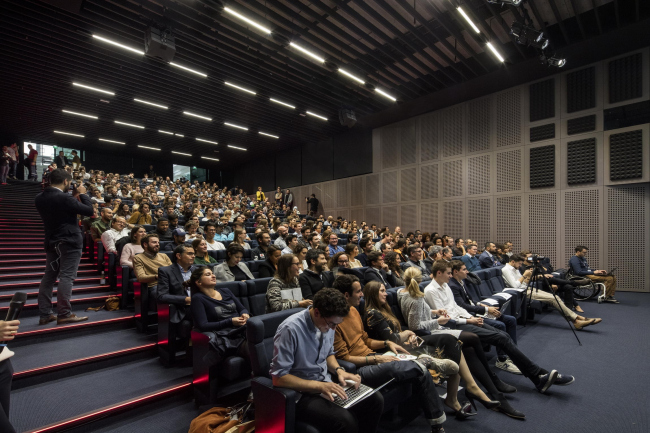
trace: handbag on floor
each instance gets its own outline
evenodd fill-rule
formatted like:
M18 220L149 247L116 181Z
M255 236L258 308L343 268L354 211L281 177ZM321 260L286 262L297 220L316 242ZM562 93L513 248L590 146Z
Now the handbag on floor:
M104 304L104 305L97 307L89 307L85 309L85 311L89 311L89 310L97 312L103 309L105 309L108 311L114 311L119 310L120 302L120 298L117 296L113 296L108 298L107 298Z
M188 433L249 433L253 431L255 426L254 420L245 421L246 417L251 406L251 403L243 403L230 408L216 407L212 408L201 414L192 421Z

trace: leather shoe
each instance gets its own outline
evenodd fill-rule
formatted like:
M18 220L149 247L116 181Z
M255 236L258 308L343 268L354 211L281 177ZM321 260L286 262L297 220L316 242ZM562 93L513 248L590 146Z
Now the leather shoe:
M70 314L69 316L63 317L57 317L57 324L61 324L72 323L81 322L89 319L88 318L87 316L83 317L79 317L74 314Z
M57 318L55 315L50 315L46 317L41 317L39 321L39 325L44 325L46 324L54 321L58 319Z
M585 327L594 324L594 319L583 320L577 319L573 322L573 324L576 330L581 330Z

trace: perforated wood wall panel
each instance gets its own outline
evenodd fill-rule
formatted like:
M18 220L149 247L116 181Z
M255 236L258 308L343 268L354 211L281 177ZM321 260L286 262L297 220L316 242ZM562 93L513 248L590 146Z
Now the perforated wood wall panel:
M490 167L490 154L468 158L468 195L485 194L490 192L490 186L492 177Z
M635 53L635 54L614 60L609 62L608 69L609 102L614 103L637 98L642 96L642 53Z
M350 210L348 209L340 209L335 211L335 215L336 217L340 216L345 220L351 221L350 220Z
M381 165L383 169L387 169L395 167L398 165L399 145L399 132L400 128L395 126L388 127L381 128Z
M463 153L463 127L464 105L458 105L445 110L441 114L441 128L442 134L441 138L442 156L445 157L450 157L460 155Z
M644 202L648 199L644 197L647 193L644 186L630 186L606 188L607 200L607 244L608 264L609 268L617 267L617 280L619 289L639 291L646 290L650 283L647 279L647 269L649 258L643 240L647 239L648 222L650 218L647 206Z
M422 203L420 206L420 225L423 232L425 231L432 232L435 230L439 230L439 202L434 202L432 203Z
M413 201L417 199L417 186L416 181L417 167L412 167L414 168L409 168L400 170L400 188L401 192L400 199L402 201Z
M596 84L595 67L594 66L566 74L566 93L567 113L571 113L596 107Z
M521 251L522 247L521 218L522 219L522 196L508 196L506 197L496 197L496 238L497 242L504 242L509 241L513 243L513 252L517 252Z
M590 138L588 139L573 141L567 143L567 183L571 185L596 183L596 138Z
M552 139L556 137L555 127L555 123L549 123L551 124L542 125L535 127L530 127L530 141L533 142Z
M381 226L381 208L377 207L367 207L366 210L365 215L365 219L369 226L372 224L377 224L377 226Z
M321 203L325 211L328 212L332 209L337 208L337 203L336 196L337 194L336 181L330 181L322 184L322 196L317 196L321 201Z
M463 200L442 202L443 209L442 234L447 234L454 237L461 236L460 234L465 232L463 225L464 207L464 203Z
M551 258L551 263L557 263L557 231L558 219L557 210L557 193L548 193L546 194L531 194L529 197L529 217L527 221L528 227L529 237L528 241L529 247L534 252Z
M371 174L366 177L366 195L365 193L366 200L366 204L371 205L378 205L380 202L380 174Z
M642 130L636 130L610 135L610 180L622 180L643 178L642 141Z
M590 190L564 191L564 239L563 239L565 263L557 267L567 267L568 261L575 253L575 246L580 245L585 245L590 249L587 256L590 266L596 269L602 269L600 257L600 237L601 229L599 220L600 218L600 190ZM585 212L584 209L590 209L590 212Z
M424 165L420 166L420 199L433 199L438 198L439 179L438 170L438 164L431 164L429 165Z
M547 146L543 146L530 149L530 165L529 169L530 177L530 188L549 188L555 186L555 145L551 145Z
M468 209L467 216L468 232L467 236L476 241L480 247L488 240L493 241L490 230L491 226L491 198L486 198L484 199L467 199L467 205Z
M408 233L408 231L413 231L418 229L417 218L417 205L414 204L410 205L404 205L400 207L400 212L401 216L400 220L401 228L403 233ZM394 227L388 227L393 231Z
M500 152L496 154L496 168L497 192L517 191L521 189L521 149L516 149L516 150Z
M399 140L401 152L401 165L415 164L417 162L416 139L415 126L416 122L412 120L409 120L400 127L400 133Z
M397 191L398 193L397 185L397 181L398 171L393 171L391 172L387 172L382 174L383 179L382 188L382 203L396 203L398 200Z
M571 135L594 131L596 130L596 115L595 114L572 119L567 120L567 134Z
M364 196L364 180L367 178L364 176L355 177L350 179L350 195L351 201L350 205L353 206L359 205L365 203Z
M496 96L496 107L495 112L499 114L496 117L496 139L497 147L515 145L521 143L521 114L522 110L521 103L521 88L514 88L514 89L503 92Z
M454 161L448 161L443 163L442 167L443 171L442 175L443 193L443 197L450 197L461 196L463 193L463 173L462 168L463 164L463 160L456 160Z
M361 221L365 220L365 209L363 208L351 208L350 211L350 216L351 222L356 221L358 225L359 223L360 225Z
M350 192L349 194L350 188L350 179L342 179L336 181L337 191L337 201L336 207L340 208L350 207Z
M438 151L439 143L438 136L439 132L438 123L438 112L434 112L422 116L418 119L420 131L420 161L423 162L438 160Z
M381 226L388 226L390 230L394 230L394 228L398 225L398 208L399 207L395 206L382 207L382 219Z
M491 146L491 142L492 126L491 122L492 110L492 97L488 97L472 101L467 103L467 150L469 153L489 150Z
M551 79L529 85L529 116L530 122L533 122L549 118L553 118L555 115L555 78L549 78Z

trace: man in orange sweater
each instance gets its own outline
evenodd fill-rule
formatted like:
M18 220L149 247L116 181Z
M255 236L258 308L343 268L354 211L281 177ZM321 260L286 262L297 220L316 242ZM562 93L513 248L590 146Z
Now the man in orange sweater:
M443 424L446 418L441 402L428 369L434 367L434 359L429 357L422 357L415 361L398 361L398 357L378 354L377 351L389 350L395 353L408 353L405 349L391 341L382 341L370 339L364 330L362 320L357 309L363 296L361 285L358 278L352 275L340 275L335 280L333 286L343 294L351 308L349 313L336 328L334 340L334 350L336 354L336 358L345 360L354 364L358 367L357 373L361 376L362 382L373 388L379 386L392 379L397 383L410 382L425 415L431 426L431 431L436 433L444 432Z

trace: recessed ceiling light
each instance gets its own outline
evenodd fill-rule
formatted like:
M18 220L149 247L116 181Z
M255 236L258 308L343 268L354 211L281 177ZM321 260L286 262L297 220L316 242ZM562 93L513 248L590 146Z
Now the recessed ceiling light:
M493 53L498 59L501 62L505 62L504 58L501 55L491 43L492 42L487 42L487 46Z
M236 128L240 129L245 130L247 131L248 129L249 128L233 124L226 122L224 122L224 126L225 125Z
M131 51L144 56L144 52L140 50L121 44L106 38L101 37L93 34L93 38L97 39L104 42L117 46L123 49Z
M178 137L184 137L184 135L183 134L175 133L174 135Z
M62 110L62 112L69 114L71 114L84 117L95 119L98 119L98 117L96 116L85 114L80 113L67 110Z
M207 74L197 71L181 65L177 64L173 62L170 62L169 64L178 68L186 70L193 73L204 77L207 78Z
M171 153L175 154L184 155L182 156L187 156L191 157L193 155L185 153L176 151L171 151Z
M290 46L320 62L323 63L325 62L325 59L315 54L296 44L292 42L291 41Z
M75 86L76 86L88 89L106 94L112 95L113 96L115 95L114 92L109 92L111 91L104 90L89 86L73 82L72 84Z
M465 12L460 5L457 9L459 12L464 18L472 28L475 32L475 33L479 34L480 32L480 30L478 28L471 19Z
M138 125L128 123L115 120L114 122L117 124L119 124L132 127L143 129L146 127Z
M375 91L385 97L392 100L392 101L396 101L396 98L392 96L377 88L375 88Z
M123 145L127 143L123 142L112 140L100 138L98 140L100 141L112 143L119 144Z
M270 100L271 101L288 107L293 109L297 108L294 106L281 101L277 100L273 98L269 98Z
M152 147L142 145L138 145L139 148L142 148L152 150L160 151L162 149L158 148Z
M161 130L158 131L161 133L166 133L164 134L174 135L174 133L172 132Z
M212 144L217 145L218 145L218 142L214 141L212 141L200 138L195 138L195 140Z
M329 120L326 117L316 114L312 112L306 111L306 114L319 118L326 121Z
M212 119L208 117L200 115L186 111L183 111L183 115L184 114L195 117L203 119L208 121L212 121Z
M228 7L225 7L224 10L234 16L268 34L272 32L273 31L255 22L236 12Z
M259 134L267 136L274 138L279 139L279 136L274 135L267 133L259 131L258 132Z
M208 157L204 156L201 156L202 159L212 160L215 161L219 161L219 159L215 158Z
M143 100L135 98L134 97L134 101L150 105L160 108L164 109L168 109L168 107L163 105L158 104Z
M227 147L239 150L245 151L248 149L240 147L233 145L229 145L231 144L227 145Z
M338 69L339 72L360 83L361 84L365 84L365 81L346 71L342 69Z
M84 138L84 135L79 134L71 133L55 130L52 132L59 134L67 135L72 136Z
M224 84L231 87L236 88L243 91L251 94L256 95L256 92L244 88L233 84L228 82L224 82Z

